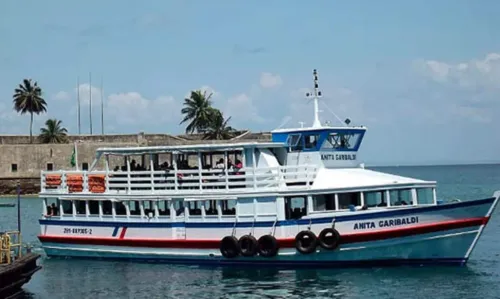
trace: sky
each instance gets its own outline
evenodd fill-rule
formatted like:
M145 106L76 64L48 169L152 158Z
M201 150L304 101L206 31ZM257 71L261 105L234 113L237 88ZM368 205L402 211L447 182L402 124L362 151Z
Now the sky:
M354 124L368 127L359 155L366 163L380 165L500 162L500 129L500 99L500 40L495 33L500 27L500 2L493 0L346 1L320 0L313 1L279 0L232 1L228 0L194 1L149 0L140 2L81 0L68 1L3 0L0 9L0 134L29 134L29 116L13 112L12 93L25 77L37 81L48 104L48 113L35 116L34 133L38 132L47 118L59 118L71 134L77 134L77 89L81 92L81 134L89 134L90 93L92 97L93 134L101 134L101 95L104 108L104 130L106 134L139 132L181 134L186 125L180 125L182 102L191 90L199 89L211 93L214 105L222 111L233 127L256 132L313 123L313 105L304 95L313 86L311 70L318 69L320 89L324 95L320 103L320 119L336 124L348 117Z

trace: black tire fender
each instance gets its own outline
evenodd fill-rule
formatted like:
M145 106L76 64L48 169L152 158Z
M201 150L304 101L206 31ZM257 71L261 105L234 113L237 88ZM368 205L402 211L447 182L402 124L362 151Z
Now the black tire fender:
M336 229L332 228L324 228L320 233L318 237L319 244L323 249L332 250L336 249L339 246L340 242L340 235L338 231Z
M221 240L220 245L220 251L223 256L227 258L233 258L239 255L240 254L240 250L238 240L236 237L232 236L226 236Z
M303 254L309 254L315 252L318 243L318 239L315 234L311 231L307 230L305 230L298 233L295 238L295 246L298 251Z
M270 235L264 235L259 238L258 243L258 254L264 257L274 257L278 253L279 247L278 243L275 237L274 237Z
M256 255L258 251L258 242L256 238L250 235L245 235L241 237L240 238L238 242L240 250L242 256L249 257Z

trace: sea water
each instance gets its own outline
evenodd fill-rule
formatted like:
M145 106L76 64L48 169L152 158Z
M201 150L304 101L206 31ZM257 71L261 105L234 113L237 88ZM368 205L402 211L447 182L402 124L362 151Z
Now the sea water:
M43 267L24 288L24 298L167 298L333 298L461 298L500 298L500 208L497 208L466 266L462 267L439 266L316 270L286 270L231 268L218 268L127 262L50 259L44 257L39 261ZM438 180L438 197L445 199L455 198L466 200L490 197L495 190L500 190L500 165L381 167L371 169L429 180ZM38 218L41 214L42 202L35 198L23 197L21 207L23 240L34 245L36 251L43 254L36 237L39 232ZM2 208L0 212L0 229L16 228L16 208ZM15 199L0 199L1 202L15 202Z

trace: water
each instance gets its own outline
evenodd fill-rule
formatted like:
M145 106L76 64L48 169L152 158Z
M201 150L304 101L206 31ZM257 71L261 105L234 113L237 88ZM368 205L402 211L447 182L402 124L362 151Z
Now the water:
M498 208L484 232L466 267L411 267L319 270L270 270L207 268L123 262L67 260L42 258L40 262L43 267L25 287L24 298L188 298L395 298L500 298L500 208ZM381 167L375 170L438 181L438 197L446 198L475 199L490 197L495 190L500 190L500 165L475 165L469 166ZM22 198L22 230L25 241L39 246L36 236L39 231L37 220L41 214L41 202L33 198ZM15 228L17 212L15 208L0 209L0 229ZM16 199L5 199L6 203Z

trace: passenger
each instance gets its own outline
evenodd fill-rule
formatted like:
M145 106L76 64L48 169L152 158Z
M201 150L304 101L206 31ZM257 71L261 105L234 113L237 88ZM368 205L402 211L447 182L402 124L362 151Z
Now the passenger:
M225 167L224 163L224 159L222 158L216 163L215 168L218 169L224 169Z
M47 210L47 214L44 216L52 216L53 214L52 209L50 205L49 204L46 208Z
M51 208L52 212L52 216L57 216L58 214L58 209L55 204L56 203L52 203Z

